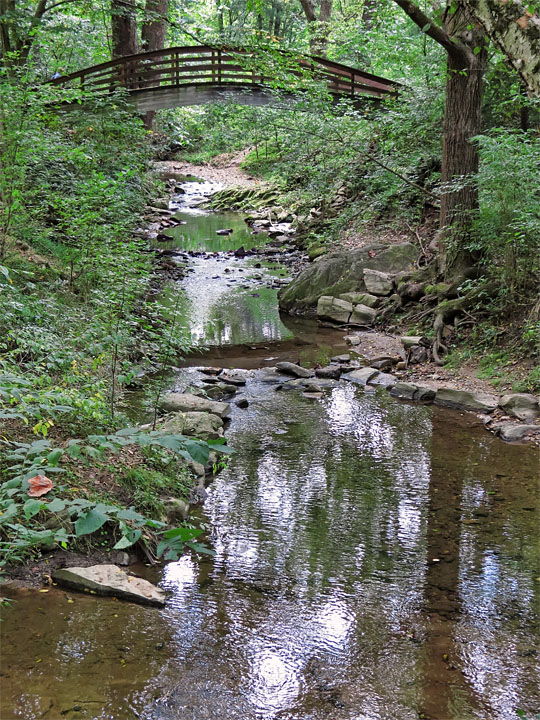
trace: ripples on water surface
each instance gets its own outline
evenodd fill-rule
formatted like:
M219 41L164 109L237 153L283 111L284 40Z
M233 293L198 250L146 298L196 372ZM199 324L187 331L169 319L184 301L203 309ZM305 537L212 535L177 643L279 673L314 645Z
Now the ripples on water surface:
M20 592L5 621L3 717L60 717L176 719L407 720L423 716L435 720L508 720L520 706L532 717L540 706L538 647L539 610L537 450L505 445L457 414L403 404L344 385L330 391L320 403L255 381L248 383L249 410L235 410L229 438L236 451L227 469L212 483L205 510L217 556L200 562L188 556L166 567L163 584L173 593L164 611L154 611L109 600L72 596L58 590L42 597L36 612L35 594ZM50 715L38 714L50 702Z

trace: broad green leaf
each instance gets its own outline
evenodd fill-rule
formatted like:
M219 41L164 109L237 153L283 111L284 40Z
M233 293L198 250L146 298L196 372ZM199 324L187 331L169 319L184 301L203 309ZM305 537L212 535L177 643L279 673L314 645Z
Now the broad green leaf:
M100 512L95 509L91 509L86 513L80 516L75 523L75 533L77 537L95 532L97 530L103 526L111 518L106 514Z
M179 527L166 531L163 538L170 539L178 538L184 542L195 538L202 534L204 531L196 528L186 527Z
M58 498L56 498L50 502L46 505L46 509L47 509L51 512L60 512L66 508L66 502Z
M113 549L120 550L131 546L138 541L142 534L142 530L137 530L128 534L124 534L120 539L113 547Z
M36 499L30 499L23 505L23 511L26 518L30 519L42 510L46 505L43 501Z

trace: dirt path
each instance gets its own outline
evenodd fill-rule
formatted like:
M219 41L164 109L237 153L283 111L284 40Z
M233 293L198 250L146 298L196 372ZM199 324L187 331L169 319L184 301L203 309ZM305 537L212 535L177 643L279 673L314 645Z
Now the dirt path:
M200 177L212 182L217 182L226 187L250 187L265 186L265 181L255 178L241 168L240 164L250 152L251 147L235 153L224 153L213 158L209 163L201 164L195 164L179 160L159 162L159 168L166 168L178 173Z

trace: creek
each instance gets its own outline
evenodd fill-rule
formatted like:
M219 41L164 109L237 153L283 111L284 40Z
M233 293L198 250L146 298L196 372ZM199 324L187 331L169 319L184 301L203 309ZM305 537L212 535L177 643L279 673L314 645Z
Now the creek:
M530 720L540 711L540 571L538 449L506 444L485 432L480 421L472 415L398 402L387 394L339 382L314 401L298 392L277 392L266 371L253 369L242 393L249 402L247 410L233 406L227 439L235 450L227 467L213 481L199 519L205 525L216 556L199 559L187 555L159 570L142 566L136 569L171 592L165 609L159 610L50 588L47 592L10 588L13 603L3 622L1 718L198 720L510 720L521 707ZM211 348L191 365L221 361L228 366L259 367L267 355L308 361L332 355L342 342L342 334L279 318L273 278L282 277L283 265L256 255L236 259L229 251L255 242L238 215L210 215L195 203L182 205L186 225L177 226L174 241L186 254L189 271L181 287L194 342ZM172 382L178 388L200 382L196 369L180 369ZM232 236L215 236L215 229L234 227Z

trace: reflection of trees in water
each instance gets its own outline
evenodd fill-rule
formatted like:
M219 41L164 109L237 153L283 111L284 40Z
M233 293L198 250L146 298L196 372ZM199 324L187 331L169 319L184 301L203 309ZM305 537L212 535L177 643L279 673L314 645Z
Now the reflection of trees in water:
M334 391L324 406L281 392L277 401L269 389L256 416L253 403L248 422L230 438L237 451L229 469L220 479L211 518L222 531L215 568L219 598L219 630L225 643L233 642L244 672L250 677L256 670L249 659L267 651L289 658L290 673L301 674L306 687L301 699L282 698L285 706L301 715L322 705L319 690L330 674L335 697L357 709L381 707L397 716L416 708L431 718L510 717L517 698L537 697L534 661L518 654L534 635L536 588L531 572L535 564L520 569L521 558L532 561L539 542L531 549L535 523L523 526L521 506L526 503L521 485L509 504L497 503L497 520L463 525L463 513L484 501L493 484L493 469L518 466L524 450L508 447L467 427L453 427L448 415L434 414L433 432L428 409L360 396L356 399L350 386ZM507 604L516 602L513 620ZM326 717L334 717L329 706Z
M204 343L211 345L230 345L263 341L274 341L289 337L293 334L285 328L280 319L277 303L277 291L267 288L254 287L249 290L231 292L221 297L218 302L209 308L208 317L204 322ZM260 297L251 297L250 292L255 292Z
M486 717L501 720L515 715L515 709L528 698L540 698L538 667L522 656L523 645L538 633L540 604L533 576L540 560L537 524L520 509L528 500L526 488L535 487L538 462L526 449L504 444L479 432L455 423L450 431L449 416L436 414L433 419L432 462L427 540L428 552L425 591L425 608L427 612L422 710L429 719L446 712L449 717ZM513 562L516 550L521 560L526 560L525 546L529 552L528 563ZM519 466L521 482L510 482ZM497 497L499 485L508 500ZM525 631L521 637L517 625Z

